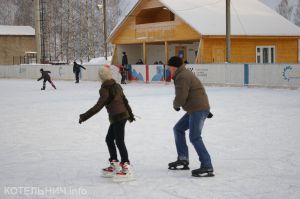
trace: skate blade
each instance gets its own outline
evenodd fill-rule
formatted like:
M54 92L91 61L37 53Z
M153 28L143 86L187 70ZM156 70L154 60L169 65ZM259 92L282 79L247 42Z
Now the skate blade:
M192 176L195 177L212 177L215 175L213 173L209 173L197 174L193 174L192 172Z
M174 167L170 167L167 169L172 170L189 170L191 168L187 167L180 168Z
M113 182L124 182L135 181L136 179L132 176L124 177L114 176L113 178Z
M101 177L106 178L113 178L115 174L116 173L103 173L102 172Z

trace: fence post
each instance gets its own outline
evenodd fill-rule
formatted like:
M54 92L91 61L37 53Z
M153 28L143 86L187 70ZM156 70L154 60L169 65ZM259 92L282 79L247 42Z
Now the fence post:
M249 82L249 64L244 64L244 86L248 86Z
M149 66L150 65L146 64L146 83L149 83Z

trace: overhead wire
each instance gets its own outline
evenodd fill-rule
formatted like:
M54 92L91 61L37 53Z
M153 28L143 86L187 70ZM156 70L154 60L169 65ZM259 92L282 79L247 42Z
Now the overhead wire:
M223 0L216 0L215 2L207 3L208 4L203 4L198 6L194 6L191 8L181 9L175 11L183 11L192 10L200 8L209 6L217 4L222 1L225 1Z
M237 10L234 5L233 1L230 1L233 9L234 9L235 12L238 20L243 30L245 35L247 35L247 31L246 31L245 27L244 27L238 12L237 11Z

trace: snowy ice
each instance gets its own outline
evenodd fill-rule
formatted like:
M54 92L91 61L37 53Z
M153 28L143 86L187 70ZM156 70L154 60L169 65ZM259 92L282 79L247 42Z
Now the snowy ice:
M84 112L94 105L98 98L99 82L85 81L75 84L71 81L54 81L58 89L54 90L49 84L44 92L40 90L42 82L33 80L0 79L1 100L0 109L0 198L87 198L103 199L107 198L152 199L184 198L189 199L295 199L300 198L300 90L256 88L206 87L214 117L205 121L203 132L203 138L212 158L216 176L212 178L196 178L191 176L189 171L171 171L167 169L168 163L177 159L172 129L175 123L185 112L176 112L171 108L174 95L174 88L172 84L155 84L133 83L122 86L135 114L140 117L135 122L126 124L126 142L137 181L116 183L109 179L100 177L101 169L108 165L108 153L105 141L106 132L109 125L105 109L86 122L78 124L79 114ZM190 166L193 170L199 167L198 159L192 145L188 142L190 154ZM75 193L68 192L69 189L85 191ZM59 187L63 190L50 191Z

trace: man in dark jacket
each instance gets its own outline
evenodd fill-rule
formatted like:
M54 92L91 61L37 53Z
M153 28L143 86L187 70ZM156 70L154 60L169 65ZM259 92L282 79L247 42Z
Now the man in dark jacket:
M76 82L74 83L79 83L79 75L81 70L79 69L82 68L85 70L86 70L86 68L79 64L74 61L73 66L73 73L75 73Z
M52 86L55 90L56 88L56 87L52 81L51 82L51 78L49 74L50 73L52 72L48 71L44 71L42 67L40 70L41 74L41 77L38 79L36 80L39 81L42 79L43 79L43 88L42 86L41 90L45 90L46 86L46 82L48 81Z
M173 77L175 88L175 98L173 102L173 108L177 111L179 111L181 107L186 112L182 118L176 124L173 129L174 133L177 152L177 161L173 162L169 164L169 169L178 169L176 168L183 165L183 169L188 169L189 160L188 147L186 143L185 131L189 129L189 137L190 141L193 145L199 157L200 164L200 168L192 171L192 175L197 177L204 176L213 176L213 168L210 156L204 144L201 136L204 123L206 118L212 117L212 114L210 112L210 107L207 95L205 89L200 81L190 70L186 69L181 58L174 56L168 61L168 65L172 66L177 68Z
M122 66L125 66L125 68L127 64L128 66L128 59L126 53L127 52L123 52L122 61Z
M126 53L127 52L123 52L122 61L122 67L120 69L120 73L122 78L121 79L121 84L126 84L126 80L125 82L127 76L127 72L128 68L127 67L128 63L128 59Z

